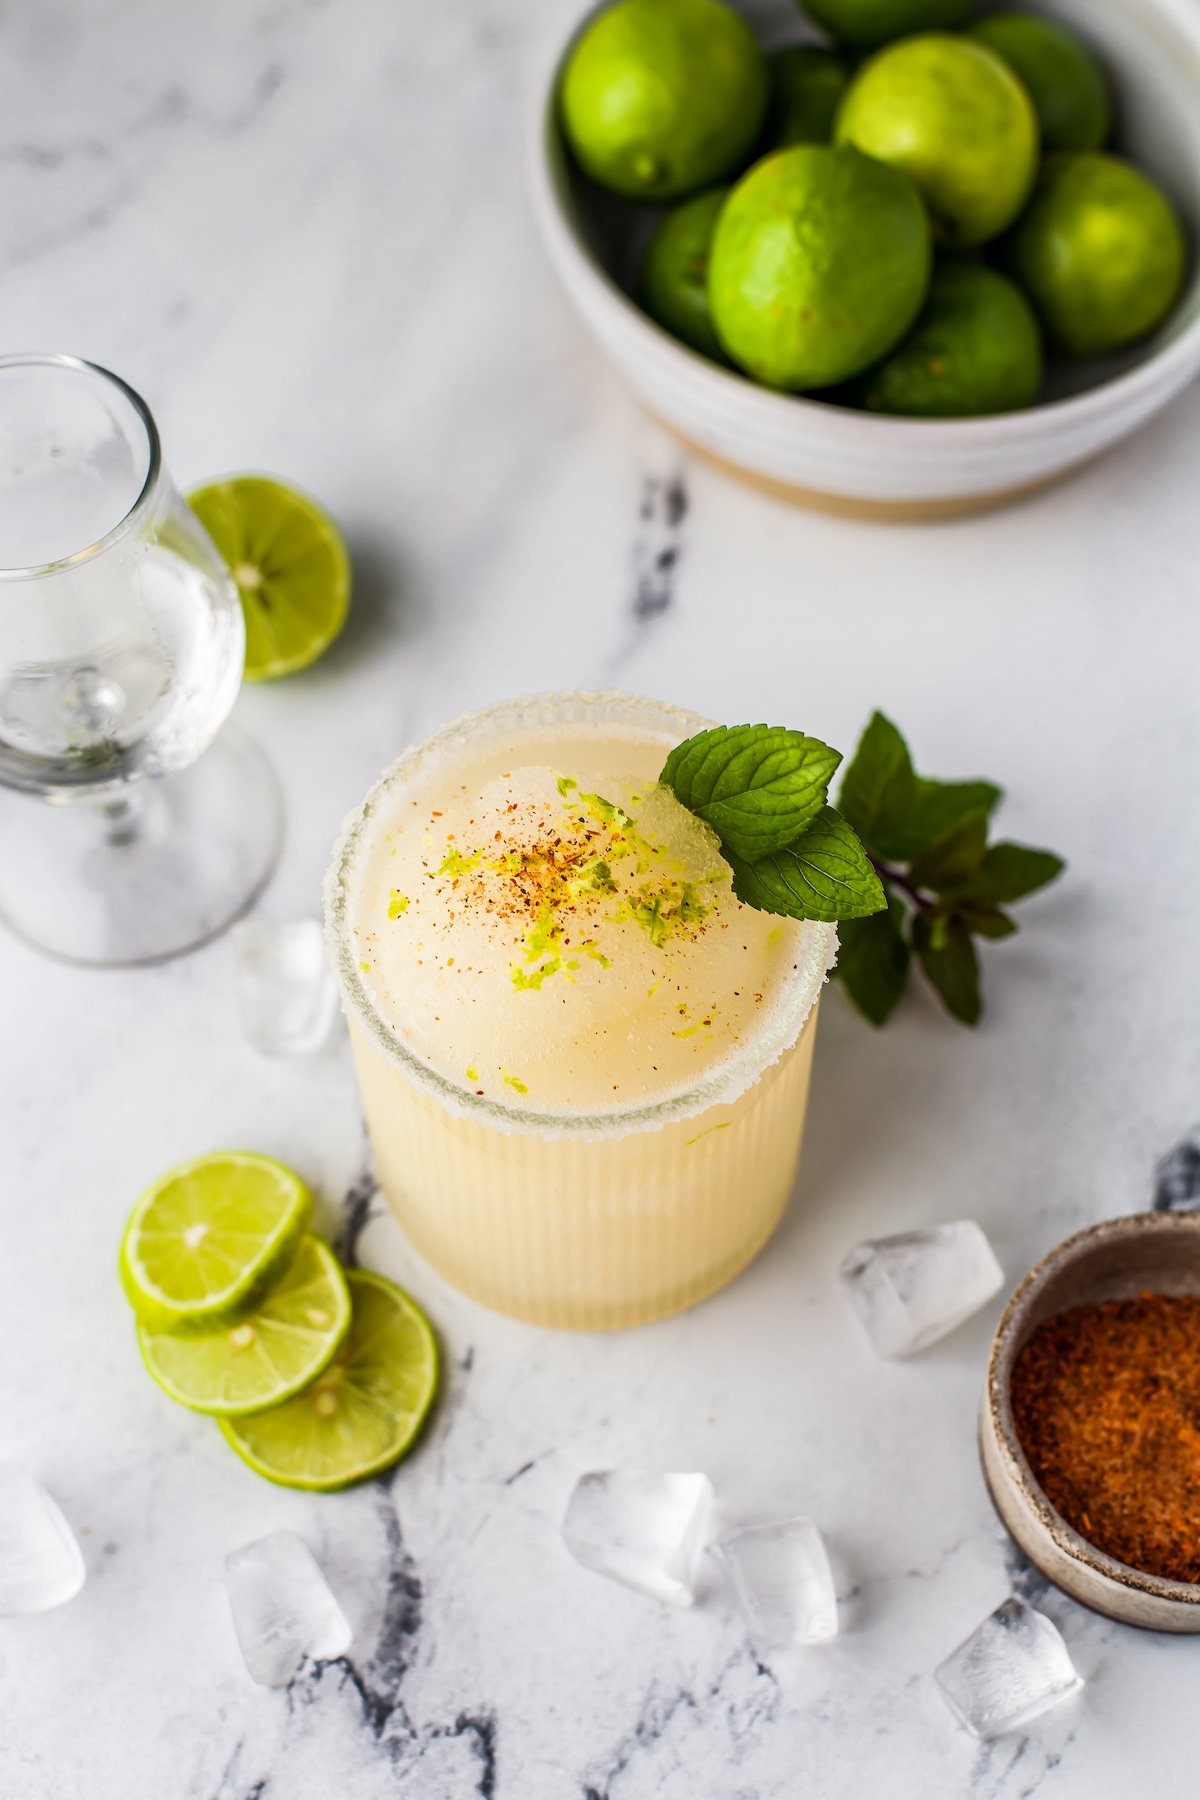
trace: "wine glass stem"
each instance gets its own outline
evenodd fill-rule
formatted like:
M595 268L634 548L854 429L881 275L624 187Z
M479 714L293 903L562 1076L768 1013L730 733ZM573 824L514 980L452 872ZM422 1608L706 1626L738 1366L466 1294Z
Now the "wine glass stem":
M145 796L140 787L132 787L120 798L106 802L99 809L107 842L115 847L131 844L141 836L144 822L145 808Z

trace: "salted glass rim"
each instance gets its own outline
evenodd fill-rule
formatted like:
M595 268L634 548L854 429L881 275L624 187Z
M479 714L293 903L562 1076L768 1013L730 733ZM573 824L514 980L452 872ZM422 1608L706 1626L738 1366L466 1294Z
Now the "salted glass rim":
M146 434L147 468L140 490L129 508L101 537L79 550L58 558L31 565L16 567L0 564L0 581L20 581L51 575L83 564L106 551L131 529L150 502L162 470L161 444L156 424L148 406L136 390L112 371L87 359L60 352L29 352L0 355L0 373L21 368L54 368L98 378L117 389L132 408Z
M370 836L369 825L378 808L441 758L503 731L608 718L614 723L648 725L651 718L683 739L712 726L712 721L671 704L623 692L571 690L525 695L458 716L392 762L342 824L324 884L327 951L342 993L344 1011L394 1068L448 1111L506 1132L545 1137L615 1137L657 1128L739 1098L796 1043L811 1014L834 959L837 939L834 925L810 921L799 964L763 1025L721 1064L683 1092L604 1111L547 1112L514 1106L470 1092L423 1060L401 1040L376 1007L362 979L348 915L358 853Z

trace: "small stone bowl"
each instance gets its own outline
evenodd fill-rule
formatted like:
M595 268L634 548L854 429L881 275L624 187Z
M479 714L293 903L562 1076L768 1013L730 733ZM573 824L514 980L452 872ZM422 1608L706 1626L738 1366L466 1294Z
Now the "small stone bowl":
M1151 1291L1167 1294L1200 1294L1200 1214L1141 1213L1102 1222L1070 1236L1035 1265L1009 1300L993 1341L980 1415L980 1444L985 1480L1000 1518L1021 1550L1051 1582L1075 1599L1115 1620L1149 1629L1179 1633L1200 1633L1200 1584L1171 1581L1134 1569L1101 1552L1075 1531L1053 1507L1032 1473L1017 1436L1011 1407L1010 1376L1017 1357L1035 1329L1049 1317L1081 1305Z

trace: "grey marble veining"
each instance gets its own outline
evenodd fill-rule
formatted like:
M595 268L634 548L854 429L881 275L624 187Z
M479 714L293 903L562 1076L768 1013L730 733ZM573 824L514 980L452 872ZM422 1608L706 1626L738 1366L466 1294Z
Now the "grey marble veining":
M240 1041L228 942L156 971L91 975L42 961L0 937L4 1451L32 1465L81 1531L90 1580L61 1612L0 1624L0 1794L10 1800L779 1800L1113 1800L1193 1788L1190 1718L1200 1645L1118 1629L1045 1589L1003 1538L977 1473L973 1418L995 1306L909 1366L876 1362L835 1286L838 1260L861 1237L970 1214L986 1227L1011 1281L1064 1232L1107 1212L1196 1201L1192 1142L1200 1085L1196 668L1200 665L1193 522L1200 397L1194 392L1118 455L1021 509L934 528L866 527L792 511L722 481L642 420L583 336L543 262L524 199L521 161L529 103L559 0L272 0L164 7L158 0L16 0L0 25L0 290L6 347L66 347L115 366L149 397L181 484L246 466L276 471L318 492L347 528L358 584L346 637L310 674L242 696L237 714L269 749L288 791L288 841L264 914L312 913L336 823L398 748L455 712L523 689L620 683L724 718L790 719L848 748L873 705L895 714L929 770L1005 782L1004 831L1066 853L1070 879L1022 909L1022 936L986 953L987 1018L969 1038L918 995L877 1035L831 994L824 1008L801 1192L768 1256L696 1313L614 1338L554 1336L486 1314L449 1291L409 1253L374 1192L346 1046L301 1063L265 1062ZM406 1282L436 1318L446 1355L446 1392L421 1449L390 1478L329 1498L274 1491L232 1460L212 1425L172 1407L143 1376L112 1266L123 1216L144 1183L173 1160L228 1142L278 1153L307 1174L343 1252ZM638 1463L709 1471L727 1524L802 1510L827 1536L844 1633L788 1670L755 1658L715 1578L691 1614L672 1614L573 1565L556 1536L571 1481L585 1467ZM268 1693L244 1675L219 1579L227 1549L281 1526L300 1530L321 1560L356 1631L351 1653ZM956 1729L932 1686L932 1669L1011 1589L1047 1608L1089 1684L1080 1702L984 1749Z

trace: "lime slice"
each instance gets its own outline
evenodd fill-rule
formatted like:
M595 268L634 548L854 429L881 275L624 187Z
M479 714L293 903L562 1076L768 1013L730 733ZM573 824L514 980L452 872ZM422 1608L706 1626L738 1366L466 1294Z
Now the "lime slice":
M292 1262L263 1299L214 1325L165 1333L138 1325L139 1344L149 1373L170 1397L198 1411L226 1415L255 1412L288 1399L315 1379L329 1364L346 1334L351 1316L350 1295L335 1256L318 1237L303 1236Z
M140 1198L127 1224L120 1251L119 1274L130 1302L142 1323L159 1331L204 1324L232 1311L290 1261L312 1212L312 1193L294 1172L269 1157L247 1152L220 1152L194 1159L169 1170Z
M350 564L343 538L330 516L310 497L274 479L246 474L200 487L188 496L189 503L228 564L242 600L246 630L245 679L270 680L299 670L314 662L337 636L345 621L350 595Z
M403 1291L378 1274L354 1270L346 1272L354 1311L350 1331L331 1365L310 1388L284 1405L250 1417L219 1421L224 1434L238 1455L257 1472L277 1484L314 1491L338 1490L374 1476L400 1459L413 1444L433 1402L438 1384L438 1349L433 1331L424 1314Z

